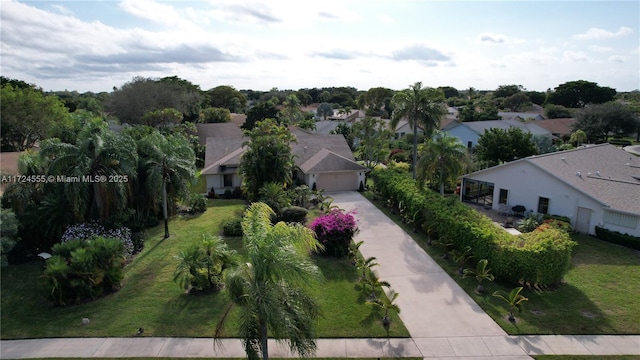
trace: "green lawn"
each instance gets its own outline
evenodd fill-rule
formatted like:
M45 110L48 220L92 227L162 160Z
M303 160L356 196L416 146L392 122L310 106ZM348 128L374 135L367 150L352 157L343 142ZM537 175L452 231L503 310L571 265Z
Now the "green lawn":
M175 255L206 233L217 235L221 233L221 224L225 219L241 215L245 204L238 200L208 200L209 210L202 215L177 217L170 221L171 238L161 239L164 232L162 225L149 230L145 248L125 269L125 278L121 290L104 298L89 303L61 308L51 308L47 306L44 295L37 285L42 269L42 263L6 267L2 269L1 316L0 335L2 339L55 337L115 337L132 335L138 328L143 327L147 336L211 337L216 324L229 305L225 291L219 293L195 296L187 296L171 279L177 263ZM387 335L379 321L382 313L365 303L355 279L355 271L348 261L343 261L318 258L317 263L326 279L317 293L324 313L318 324L319 337L383 337ZM397 316L393 316L390 337L409 337L408 332ZM237 336L236 312L231 311L223 336L230 337ZM240 238L227 238L229 246L242 252ZM82 318L90 318L91 324L81 325Z
M381 202L373 203L408 232L465 290L505 331L511 334L640 334L640 301L636 298L640 291L640 252L598 240L592 237L580 235L572 236L579 245L573 250L572 267L565 277L565 283L553 290L535 291L525 288L522 294L530 299L524 303L524 312L516 314L517 320L515 325L506 320L508 309L499 298L489 295L479 296L474 293L476 282L472 279L462 279L457 272L457 266L451 261L441 259L443 250L426 245L426 237L422 234L413 234L409 226L401 222L399 216L390 214L389 209L383 206ZM517 285L509 284L484 282L487 293L491 294L497 290L509 291Z

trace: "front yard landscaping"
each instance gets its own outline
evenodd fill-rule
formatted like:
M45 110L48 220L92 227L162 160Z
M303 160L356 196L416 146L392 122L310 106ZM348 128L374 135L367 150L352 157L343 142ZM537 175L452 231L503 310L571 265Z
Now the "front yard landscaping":
M172 279L178 261L174 256L202 238L202 234L221 235L224 220L241 216L245 205L242 200L208 200L208 209L204 214L193 216L177 216L170 221L170 238L163 239L163 225L148 230L145 248L125 269L125 277L120 290L103 298L83 304L64 307L48 307L46 297L38 283L44 266L41 262L2 268L1 317L1 339L60 337L118 337L134 335L139 328L144 328L144 336L211 337L217 324L230 305L225 289L220 292L197 295L187 295ZM317 294L323 312L318 323L318 337L409 337L408 332L396 314L391 314L392 324L388 335L380 323L383 311L365 303L366 295L362 292L357 280L356 270L349 259L339 260L314 256L314 260L321 270L325 279ZM224 337L237 337L236 311L232 309L223 332ZM224 238L229 246L243 256L242 239L238 238ZM89 318L90 324L82 325L82 318Z
M402 223L400 215L393 214L384 201L372 201L375 205L413 237L416 242L451 276L463 287L466 291L507 333L515 335L524 334L640 334L640 304L637 300L637 296L640 292L640 252L635 250L604 242L590 236L572 235L572 239L579 244L573 248L571 266L560 286L543 290L525 288L521 293L529 299L524 304L524 310L516 315L517 320L515 324L505 319L509 309L506 304L491 294L499 290L509 293L517 284L503 282L498 278L493 282L484 282L485 295L477 295L474 291L478 283L472 278L463 279L459 273L459 266L451 260L442 259L443 249L427 245L427 236L423 232L413 233L413 225ZM371 200L373 194L367 194Z

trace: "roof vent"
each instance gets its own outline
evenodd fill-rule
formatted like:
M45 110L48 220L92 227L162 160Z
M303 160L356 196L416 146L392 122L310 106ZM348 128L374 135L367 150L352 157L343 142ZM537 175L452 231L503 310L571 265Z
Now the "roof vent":
M578 171L576 174L576 176L581 177L581 175L582 177L581 172Z
M596 171L596 175L599 176L600 176L600 171Z

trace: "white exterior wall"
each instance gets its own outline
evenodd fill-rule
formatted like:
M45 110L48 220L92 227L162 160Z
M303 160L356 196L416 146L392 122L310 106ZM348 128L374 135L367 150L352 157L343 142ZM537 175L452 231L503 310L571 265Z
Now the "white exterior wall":
M626 234L632 235L638 237L640 237L640 216L635 216L636 220L636 227L632 228L624 226L615 225L610 223L602 222L596 224L597 226L606 228L613 231L617 231L621 233Z
M232 187L224 187L223 176L222 174L216 174L212 175L206 175L207 193L213 187L216 194L219 195L223 194L227 190L232 190L237 187L241 187L241 177L237 174L233 174Z
M465 178L494 183L493 209L500 209L499 198L500 189L508 189L507 205L509 209L516 205L524 205L528 211L537 212L539 197L549 198L548 214L566 216L570 218L574 228L579 207L587 208L592 210L589 226L589 233L594 234L596 225L602 224L604 210L602 204L594 200L525 161L521 161L505 167L498 168Z
M413 134L413 128L408 124L410 123L405 123L404 125L400 127L395 130L395 135L399 137L403 136L400 134L404 133L404 135ZM423 130L419 127L418 126L417 133L418 134L422 134Z
M466 147L469 141L473 142L472 143L472 147L475 147L477 145L479 136L476 132L464 125L459 125L445 131L450 135L458 138L462 144Z

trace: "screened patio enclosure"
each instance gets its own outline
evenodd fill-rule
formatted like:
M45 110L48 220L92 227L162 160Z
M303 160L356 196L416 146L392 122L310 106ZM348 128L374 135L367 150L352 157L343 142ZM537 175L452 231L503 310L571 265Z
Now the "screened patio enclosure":
M492 208L493 204L494 188L494 183L485 182L466 178L463 178L462 195L462 201L469 202L481 205L485 207Z

